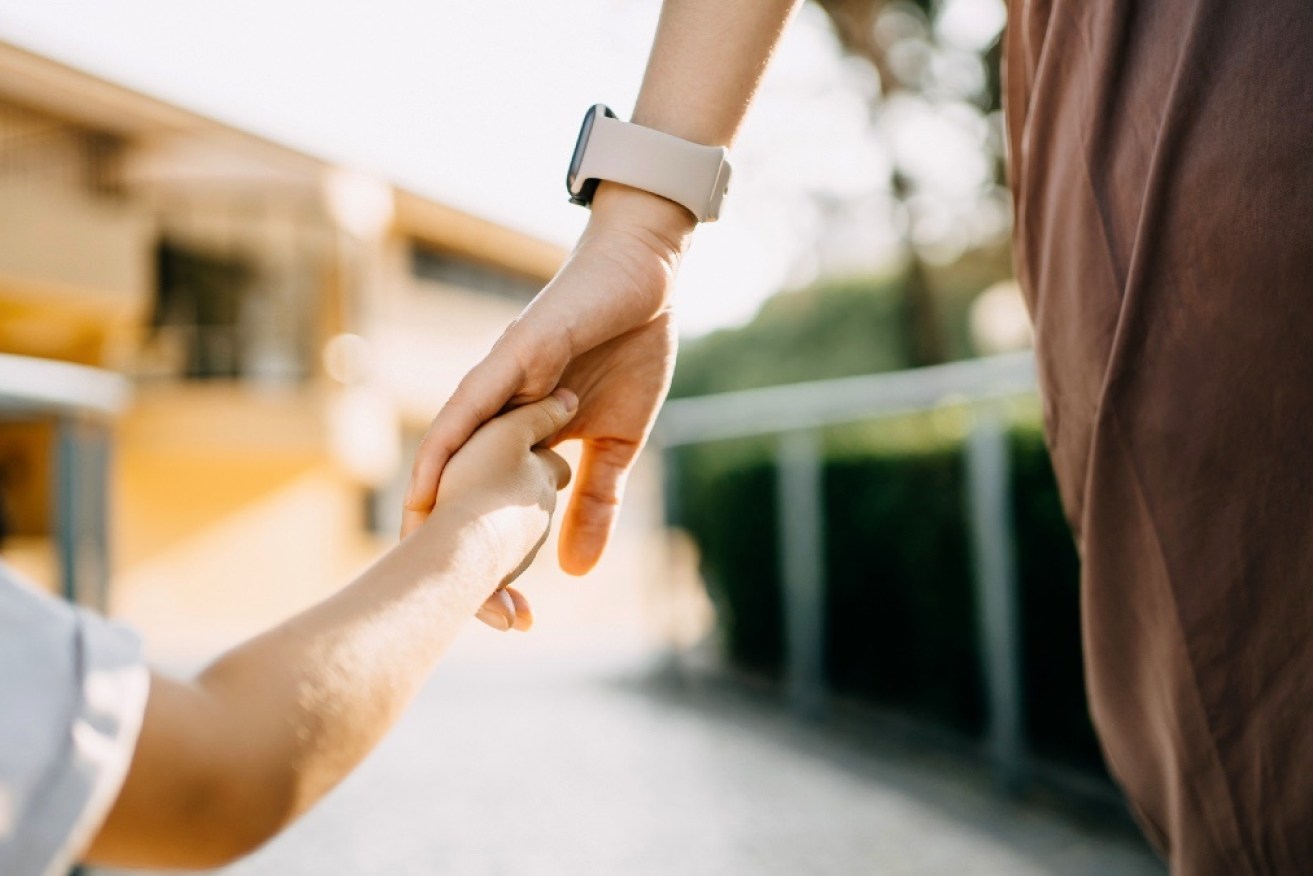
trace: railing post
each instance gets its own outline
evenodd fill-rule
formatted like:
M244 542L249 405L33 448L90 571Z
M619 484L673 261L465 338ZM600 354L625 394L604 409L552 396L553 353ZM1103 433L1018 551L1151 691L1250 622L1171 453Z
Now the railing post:
M682 475L677 448L662 445L657 438L649 446L661 459L661 497L664 526L664 554L666 566L664 579L670 588L676 587L682 573L681 560L688 559L677 550L677 531L685 526L681 486ZM671 682L683 683L686 678L684 655L680 642L677 611L667 602L667 612L663 637L663 652L658 663L658 675ZM670 600L675 601L679 598L673 595Z
M1016 789L1024 780L1025 758L1019 605L1013 535L1007 430L1001 415L991 404L980 406L966 447L967 511L974 559L981 659L988 710L988 749L1001 782L1009 789Z
M821 437L816 430L800 430L780 434L776 447L778 541L780 546L781 592L788 693L794 709L800 716L813 717L820 713L824 700L825 600L823 471L823 451Z
M682 474L679 462L679 448L657 445L662 467L662 508L665 528L675 529L684 525L681 483Z
M87 422L73 415L59 418L56 431L57 456L54 513L54 528L59 558L62 593L70 601L101 610L107 609L109 568L108 561L107 490L109 448L107 431L100 423Z

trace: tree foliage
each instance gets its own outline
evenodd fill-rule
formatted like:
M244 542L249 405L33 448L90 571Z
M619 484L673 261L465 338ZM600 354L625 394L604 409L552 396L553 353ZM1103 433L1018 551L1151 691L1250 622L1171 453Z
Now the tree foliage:
M755 319L745 327L722 330L687 345L678 362L671 395L681 397L901 369L911 364L901 312L905 305L895 278L832 281L812 288L777 295L767 301Z
M883 107L895 96L911 97L935 105L958 103L996 121L1001 104L999 39L969 48L941 38L937 24L946 4L941 0L817 0L817 4L827 15L843 51L869 63L878 75L880 87L871 116L878 120ZM944 338L940 298L917 241L927 218L921 191L923 184L893 149L893 168L890 188L906 219L906 255L902 284L904 328L911 365L931 365L951 358L949 339ZM980 145L993 167L993 184L1003 180L1001 137L985 138ZM956 0L960 2L993 3L997 0Z

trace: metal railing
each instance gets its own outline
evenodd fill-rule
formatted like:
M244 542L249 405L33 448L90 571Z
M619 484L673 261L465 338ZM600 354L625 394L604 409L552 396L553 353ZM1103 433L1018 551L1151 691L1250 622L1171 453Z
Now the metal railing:
M127 403L131 386L122 376L98 369L56 361L0 354L0 419L51 420L55 425L54 449L53 518L51 523L58 559L61 592L69 600L101 609L105 607L109 576L107 503L112 420Z
M949 402L971 407L972 429L965 446L966 504L979 610L980 659L988 711L987 743L989 755L1006 785L1021 783L1026 766L1020 657L1019 609L1014 551L1006 417L1002 407L1008 399L1037 392L1033 354L1025 352L892 373L804 383L670 401L653 429L653 445L663 450L727 439L772 436L776 438L776 483L787 688L794 707L803 715L816 715L824 704L825 593L823 473L824 451L820 429L935 409ZM666 454L667 525L679 526L679 489L670 454Z

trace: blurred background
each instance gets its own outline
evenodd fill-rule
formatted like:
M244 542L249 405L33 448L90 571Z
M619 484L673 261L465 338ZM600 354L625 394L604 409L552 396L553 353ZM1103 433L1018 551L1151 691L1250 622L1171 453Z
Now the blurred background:
M721 222L702 229L682 271L676 306L684 338L671 401L632 480L617 539L597 571L582 581L563 577L547 552L524 580L539 622L523 637L471 627L397 731L322 807L230 874L389 873L1160 873L1105 772L1087 715L1080 667L1078 565L1044 452L1025 309L1011 273L998 62L1003 0L811 0L787 35L735 149L735 190ZM154 662L182 672L338 588L394 542L408 460L435 410L563 259L587 214L567 204L560 182L585 107L604 101L625 117L635 97L660 5L654 0L566 0L551 4L308 3L0 2L0 556L40 586L140 628Z

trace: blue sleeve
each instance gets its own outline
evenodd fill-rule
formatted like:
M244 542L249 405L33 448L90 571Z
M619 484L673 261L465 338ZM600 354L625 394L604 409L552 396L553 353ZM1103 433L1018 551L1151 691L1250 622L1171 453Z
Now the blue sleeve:
M19 581L10 569L0 563L0 872L9 876L62 876L89 844L113 804L131 761L148 697L149 675L143 661L140 640L133 631L50 597Z

